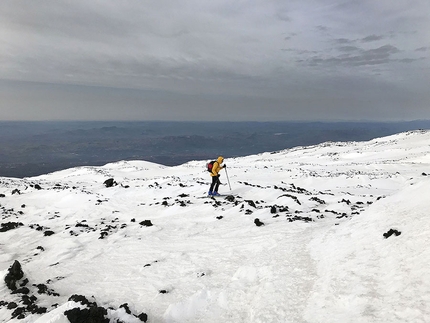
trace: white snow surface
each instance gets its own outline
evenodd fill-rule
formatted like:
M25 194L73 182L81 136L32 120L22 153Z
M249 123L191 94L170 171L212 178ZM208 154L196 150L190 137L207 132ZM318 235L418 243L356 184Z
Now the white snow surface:
M226 158L227 172L222 171L220 193L233 194L235 198L218 197L214 199L205 197L210 183L209 173L205 169L206 161L193 161L176 167L167 167L143 161L123 161L99 167L79 167L25 179L0 178L1 223L20 222L24 225L0 234L0 274L4 278L15 259L20 262L31 293L37 297L36 303L47 308L46 314L26 314L24 319L12 318L13 309L0 305L0 322L67 323L64 310L83 305L68 300L71 295L80 294L108 309L110 322L141 322L136 316L144 311L152 323L202 322L263 323L275 322L320 323L430 322L430 131L414 131L363 142L333 142L238 158ZM21 303L21 294L11 294L2 277L0 285L0 301ZM61 296L39 294L35 286L41 282ZM118 185L108 188L102 183L112 177ZM127 302L132 313L128 314L119 306ZM396 230L401 235L382 236L391 229ZM265 225L254 225L256 217ZM149 219L153 226L140 224ZM53 235L45 236L45 231L54 231Z

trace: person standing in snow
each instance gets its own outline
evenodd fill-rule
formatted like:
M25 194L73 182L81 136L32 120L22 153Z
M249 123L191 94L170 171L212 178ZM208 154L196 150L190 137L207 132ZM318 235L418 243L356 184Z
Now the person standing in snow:
M220 173L221 169L226 168L226 165L221 166L222 162L223 164L224 158L221 156L219 156L212 166L212 170L210 174L212 178L212 182L209 190L208 195L212 196L216 196L221 195L217 192L219 187L220 183L219 177L220 177L219 171Z

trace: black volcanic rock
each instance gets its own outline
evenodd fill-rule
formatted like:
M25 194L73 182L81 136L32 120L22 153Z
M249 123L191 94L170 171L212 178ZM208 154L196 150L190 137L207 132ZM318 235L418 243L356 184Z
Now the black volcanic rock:
M9 222L5 223L1 223L1 224L0 232L4 232L20 227L18 226L23 226L23 223L19 222Z
M13 317L11 318L24 319L25 317L25 308L23 307L20 307L16 308L13 312L11 316Z
M256 204L255 203L253 200L246 200L244 201L248 203L248 205L249 205L255 208L256 208Z
M90 302L85 296L81 295L73 294L69 299L69 301L73 301L77 303L80 303L88 308L79 309L81 308L74 308L70 310L64 312L68 319L72 323L107 323L110 321L105 316L107 315L107 311L104 307L99 307L96 302Z
M146 313L142 313L138 315L132 314L132 313L129 307L128 303L127 303L120 305L119 309L120 308L124 308L125 312L130 315L134 315L136 317L141 321L143 322L147 322L148 317Z
M394 234L395 236L399 236L401 233L401 232L395 229L390 229L390 230L383 234L384 238L386 239L393 235Z
M82 309L78 308L74 308L70 310L65 311L64 313L67 317L70 323L109 323L110 321L119 323L123 321L115 320L112 321L112 318L109 318L108 312L106 308L98 306L96 302L91 302L84 296L75 294L70 297L69 300L79 303L87 307ZM148 318L147 314L142 312L141 314L137 315L132 313L127 303L122 304L118 308L123 308L128 315L133 316L143 322L147 322Z
M81 303L83 305L90 306L95 304L93 303L91 303L85 296L81 295L74 294L67 300L72 301L73 301L77 303Z
M229 195L224 199L230 202L234 202L235 201L235 197L233 195Z
M136 317L140 319L140 321L145 322L147 322L148 318L147 314L146 313L142 313L140 314Z
M13 291L11 294L29 294L30 292L30 290L26 287L23 287L19 288Z
M149 227L154 225L152 224L151 220L145 220L141 222L138 224L145 226Z
M257 227L264 226L264 223L262 222L257 218L254 220L254 223Z
M41 294L45 294L55 296L60 296L59 294L50 289L44 284L39 284L35 285L32 286L36 286L38 289L38 293Z
M102 307L95 306L93 307L81 309L79 308L74 308L70 310L65 311L64 313L67 317L70 322L71 323L108 323L111 321L105 317L107 314L107 310Z
M24 274L22 270L21 264L16 260L13 264L9 269L7 274L4 280L8 288L13 291L17 290L16 284L17 282L18 281L24 277Z
M11 302L7 304L7 309L12 310L10 309L14 309L18 307L17 303L13 302Z
M111 178L107 179L104 183L104 184L107 188L112 187L115 185L117 185L117 184L114 180L113 178Z

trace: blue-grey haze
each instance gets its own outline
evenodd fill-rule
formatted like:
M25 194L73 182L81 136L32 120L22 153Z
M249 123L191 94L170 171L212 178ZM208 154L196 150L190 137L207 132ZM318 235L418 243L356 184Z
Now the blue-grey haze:
M430 121L415 121L413 122L379 123L360 123L344 122L340 123L300 122L0 122L0 135L2 142L0 153L0 176L13 177L25 177L43 174L67 168L88 165L96 166L120 160L145 160L170 166L184 163L191 160L211 160L222 154L226 159L264 152L270 152L300 146L312 145L328 141L361 141L409 130L430 129Z

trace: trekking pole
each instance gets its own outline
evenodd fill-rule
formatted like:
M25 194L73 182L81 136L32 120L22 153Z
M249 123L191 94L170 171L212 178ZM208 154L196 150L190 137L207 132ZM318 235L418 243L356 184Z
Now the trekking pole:
M229 179L228 175L227 170L228 169L224 168L226 173L227 180L229 185L229 186L231 192L231 188Z

